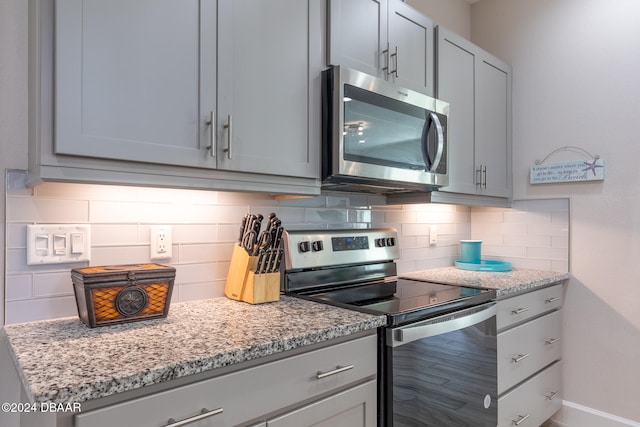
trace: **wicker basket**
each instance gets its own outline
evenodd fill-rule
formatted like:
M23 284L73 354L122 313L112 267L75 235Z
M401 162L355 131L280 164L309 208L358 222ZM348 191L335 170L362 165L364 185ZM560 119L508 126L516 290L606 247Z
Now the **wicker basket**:
M102 266L73 269L71 273L79 316L82 321L90 327L101 326L134 321L166 317L168 313L175 276L175 268L158 264L144 264Z

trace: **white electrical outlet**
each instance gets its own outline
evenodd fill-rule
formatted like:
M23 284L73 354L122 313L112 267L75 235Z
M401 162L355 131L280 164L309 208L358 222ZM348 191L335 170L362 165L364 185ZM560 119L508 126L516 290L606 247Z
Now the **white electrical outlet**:
M435 225L430 225L429 230L429 244L432 245L436 245L437 243L437 226Z
M168 259L172 257L172 228L168 225L155 225L150 227L150 259Z

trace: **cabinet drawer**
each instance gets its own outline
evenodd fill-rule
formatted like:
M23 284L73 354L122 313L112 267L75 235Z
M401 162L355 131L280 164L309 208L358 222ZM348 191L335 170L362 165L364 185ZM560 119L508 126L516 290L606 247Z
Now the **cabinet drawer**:
M562 380L562 362L558 361L537 375L505 395L498 400L498 427L514 426L518 421L521 427L534 426L539 426L561 408L562 404L561 386Z
M377 388L377 382L373 380L343 392L330 396L277 418L267 421L267 427L287 427L314 426L349 427L375 427L377 420L376 410Z
M197 425L218 426L228 426L235 425L330 391L367 378L375 378L377 366L376 346L377 338L373 335L355 340L210 379L77 415L75 427L104 427L116 425L133 425L140 427L166 425L169 419L181 420L197 416L203 408L210 411L221 410L219 414L207 418L208 424L203 421ZM340 366L347 369L336 369Z
M498 301L497 326L498 332L509 327L544 313L562 307L562 284L558 284L553 286L510 298Z
M497 340L498 394L501 394L551 363L561 358L561 310L557 310L537 319L498 334Z

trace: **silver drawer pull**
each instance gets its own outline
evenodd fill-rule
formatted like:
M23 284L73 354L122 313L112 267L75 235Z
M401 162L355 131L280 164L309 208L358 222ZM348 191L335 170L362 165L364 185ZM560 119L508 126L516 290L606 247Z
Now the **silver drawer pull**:
M223 413L223 408L219 408L214 410L209 411L207 408L203 408L200 414L190 417L180 421L177 421L171 417L165 427L177 427L185 425L208 418Z
M559 338L553 338L545 340L545 342L548 346L549 345L553 344L559 341L561 339Z
M545 299L545 303L552 303L557 301L560 300L560 297L551 297L553 298L549 298Z
M518 356L514 357L512 357L512 361L515 363L518 363L525 359L529 357L529 356L528 352L527 354L519 354Z
M318 371L316 375L316 379L321 379L334 375L350 370L354 368L354 365L342 366L337 365L335 369L330 371L324 372Z
M550 393L550 394L544 396L549 400L553 400L560 392L560 390L558 390L558 391Z
M517 308L519 309L512 310L512 314L516 315L520 314L529 310L529 308L527 307L523 307L521 308Z
M525 421L530 417L530 414L527 414L523 416L519 415L519 419L517 420L512 420L514 425L518 426L519 425L523 423Z

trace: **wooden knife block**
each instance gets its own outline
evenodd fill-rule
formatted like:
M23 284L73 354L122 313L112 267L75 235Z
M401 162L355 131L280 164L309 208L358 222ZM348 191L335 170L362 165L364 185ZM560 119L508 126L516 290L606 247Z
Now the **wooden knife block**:
M258 256L249 256L245 250L240 245L236 244L233 251L231 263L225 286L225 296L231 299L244 301L251 304L255 304L278 301L280 294L280 273L275 273L255 274Z

